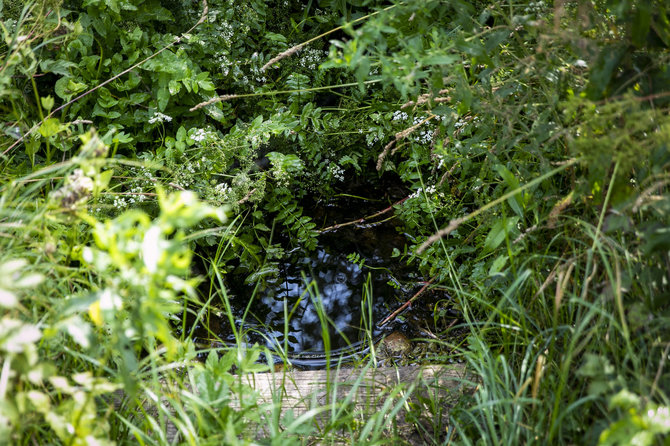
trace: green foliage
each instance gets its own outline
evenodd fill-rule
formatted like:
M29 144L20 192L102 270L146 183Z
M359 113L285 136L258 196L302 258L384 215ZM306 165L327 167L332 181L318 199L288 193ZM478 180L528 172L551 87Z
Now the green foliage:
M177 419L184 440L234 444L251 441L243 425L268 423L278 439L289 442L315 431L293 418L267 417L234 373L259 370L259 348L218 354L210 350L200 364L186 328L193 313L227 311L224 277L213 277L207 295L191 270L194 246L214 273L243 272L251 283L277 273L276 262L295 247L315 248L319 234L313 203L328 203L337 194L393 176L395 193L371 198L389 202L399 189L406 196L393 213L409 244L397 257L448 292L471 337L454 349L482 379L477 391L454 407L446 435L465 444L551 443L658 444L667 438L668 377L665 333L669 324L670 126L670 23L664 1L508 2L252 1L197 0L77 0L0 3L0 116L0 305L6 311L0 323L0 435L14 443L51 438L74 444L134 436L144 442L165 442L160 433L166 418ZM381 438L384 414L399 410L402 401L362 423L343 409L323 430L341 428L362 442ZM103 396L123 387L129 405L113 418ZM151 398L157 414L138 419L142 396ZM224 228L222 206L232 210L235 218ZM437 427L428 441L443 441ZM182 327L184 341L177 340L176 326Z
M638 445L652 445L658 436L670 433L670 410L666 407L647 403L643 404L640 397L626 390L622 390L611 398L610 403L611 410L617 408L625 411L625 416L620 420L614 423L600 435L599 444L604 445L634 444Z

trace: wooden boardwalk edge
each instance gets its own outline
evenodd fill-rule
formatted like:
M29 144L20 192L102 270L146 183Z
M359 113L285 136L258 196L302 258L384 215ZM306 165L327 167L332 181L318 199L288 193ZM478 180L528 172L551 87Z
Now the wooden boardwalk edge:
M403 395L416 404L417 396L429 397L443 406L442 417L447 415L450 407L464 394L473 392L477 380L461 363L452 365L442 365L341 369L310 371L284 371L246 374L240 377L243 383L254 389L258 396L258 406L279 407L282 416L291 409L295 418L313 409L315 422L321 417L326 421L330 411L319 408L347 405L350 410L363 414L378 413L395 390L395 401ZM172 422L168 422L163 436L172 444L177 437L178 429ZM123 398L123 391L117 391L114 397L114 405L118 408ZM395 420L399 426L404 423L404 411L400 411ZM260 431L256 432L256 437L263 437L267 435L260 426ZM240 406L238 402L234 400L230 407L237 410ZM397 393L399 385L403 392Z
M243 381L257 391L262 401L268 404L281 399L282 411L293 409L296 414L309 409L350 399L359 408L368 407L372 404L382 405L390 391L400 384L407 390L412 384L416 387L415 392L429 389L438 390L445 395L449 393L457 394L471 387L472 377L467 374L464 366L459 365L418 366L370 368L364 371L360 369L339 369L312 371L297 371L282 373L258 373L246 375Z

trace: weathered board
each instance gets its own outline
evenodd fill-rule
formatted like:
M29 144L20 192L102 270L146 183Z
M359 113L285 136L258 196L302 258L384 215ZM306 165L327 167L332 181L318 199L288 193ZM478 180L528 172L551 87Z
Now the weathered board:
M425 416L439 416L445 424L449 408L462 395L473 391L476 380L468 373L462 364L425 366L387 367L360 369L337 369L314 371L284 371L268 373L257 373L244 375L240 378L258 393L258 404L269 407L278 407L282 415L289 409L293 411L294 419L301 417L306 422L320 424L332 415L332 409L348 408L347 410L364 414L380 413L384 411L391 412L391 408L410 401L414 404L421 400L420 396L431 396L430 400L439 402L441 406L439 415L431 415L428 409ZM172 443L178 434L178 430L173 424L168 422L165 437ZM404 419L405 411L402 409L395 412L396 427L401 426L408 427ZM261 429L255 433L259 438L269 434ZM390 396L393 400L392 404L386 404ZM389 425L395 420L388 419ZM232 403L234 409L237 403Z
M469 387L464 367L460 365L446 366L420 366L369 368L364 373L359 369L342 369L249 374L244 377L245 382L257 391L266 404L277 400L279 395L282 403L282 410L293 409L295 413L302 413L308 409L346 400L361 408L369 408L371 404L382 405L390 390L402 383L407 391L411 384L419 389L428 389L439 390L444 393L456 393L460 390Z

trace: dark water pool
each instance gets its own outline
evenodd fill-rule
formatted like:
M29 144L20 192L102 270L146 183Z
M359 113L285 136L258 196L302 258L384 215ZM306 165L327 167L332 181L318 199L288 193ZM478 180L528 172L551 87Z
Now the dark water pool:
M348 229L321 236L317 249L311 253L298 250L286 261L279 264L279 274L263 283L240 286L231 284L231 291L238 296L254 296L250 309L256 322L259 330L264 332L268 346L281 345L288 353L318 352L326 349L323 327L328 326L329 349L337 349L382 334L377 324L388 311L388 307L402 291L394 275L376 248L361 254L364 241L356 236L355 229ZM360 257L356 263L348 256L356 252Z
M275 351L308 357L330 350L342 349L377 338L384 332L377 324L408 294L401 283L406 272L391 256L394 248L402 250L406 241L390 222L376 224L354 225L321 234L317 248L311 252L297 247L276 265L276 273L251 282L244 276L228 275L226 286L238 330L244 333L245 342L262 344ZM210 317L208 329L202 326L194 331L198 339L213 338L209 331L225 342L235 342L234 337L227 318Z
M280 240L287 255L273 265L274 273L253 280L245 274L230 273L226 277L226 291L229 298L237 331L243 334L243 342L264 344L271 349L293 355L316 355L350 346L357 348L394 327L381 329L378 324L394 309L409 298L417 280L413 272L392 256L394 249L404 250L407 239L397 228L397 222L392 219L393 213L388 207L407 195L398 178L384 175L372 183L348 182L342 194L325 202L311 200L302 204L313 220L323 227L355 221L387 209L385 214L320 234L316 249L309 251L298 247L279 232L275 233L274 240ZM206 325L195 327L194 334L197 340L208 342L218 339L233 344L235 340L228 317L216 317L210 312ZM376 199L361 199L366 196Z

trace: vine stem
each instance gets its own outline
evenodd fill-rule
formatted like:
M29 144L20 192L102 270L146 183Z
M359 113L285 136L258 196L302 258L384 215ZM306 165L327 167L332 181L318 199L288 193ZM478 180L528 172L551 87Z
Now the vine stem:
M426 291L430 285L434 282L436 278L434 277L429 280L429 281L425 283L423 287L416 293L406 302L381 322L380 326L384 326L390 321L396 318L402 311L408 307Z
M401 204L409 198L409 196L394 203L390 206L378 212L368 216L363 217L359 219L343 223L330 226L317 231L319 233L323 233L338 229L343 227L362 223L370 219L377 217L386 213L392 210L394 206Z
M175 40L151 55L118 74L110 78L50 112L48 115L30 129L20 138L4 151L2 153L3 157L5 155L15 147L21 143L31 134L36 130L47 120L55 114L75 102L124 75L132 71L164 51L178 43L180 43L183 35L188 34L205 21L208 11L208 7L207 0L203 0L203 11L201 16L197 23L179 37L175 37Z

